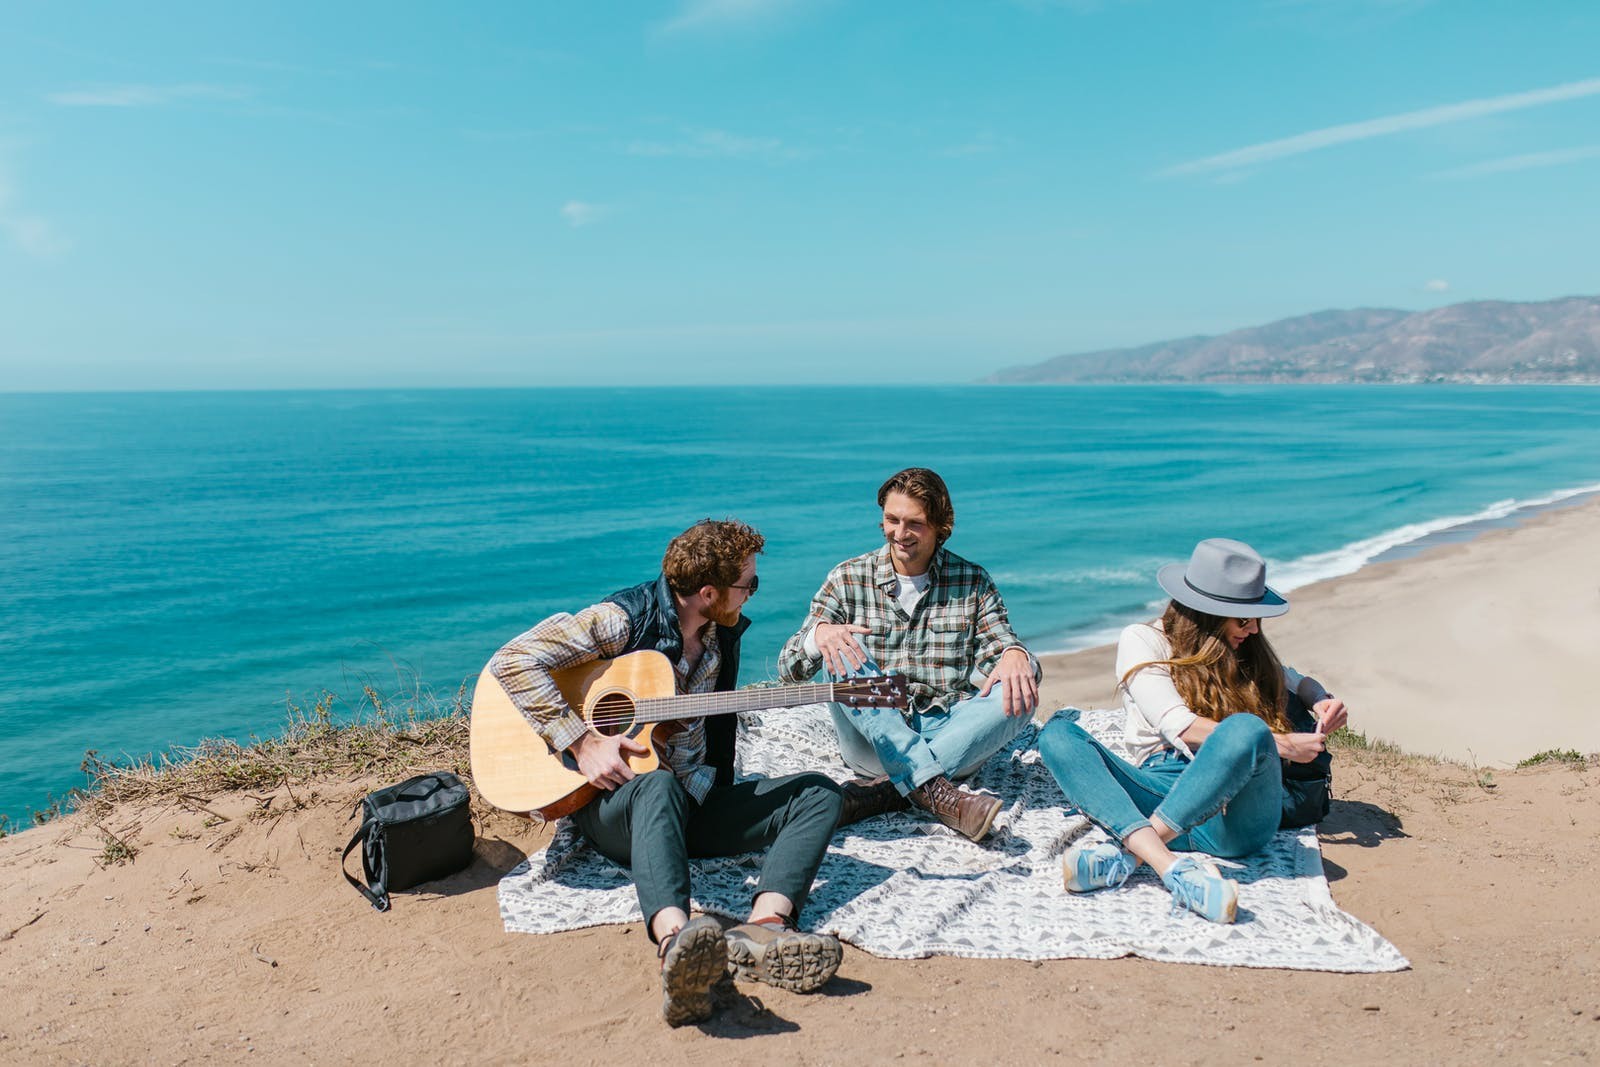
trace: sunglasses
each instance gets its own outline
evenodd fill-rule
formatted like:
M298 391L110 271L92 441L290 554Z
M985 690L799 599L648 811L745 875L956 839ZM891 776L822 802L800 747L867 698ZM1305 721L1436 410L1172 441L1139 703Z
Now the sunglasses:
M748 596L754 596L759 588L759 575L753 575L748 585L734 584L728 586L727 588L745 590Z

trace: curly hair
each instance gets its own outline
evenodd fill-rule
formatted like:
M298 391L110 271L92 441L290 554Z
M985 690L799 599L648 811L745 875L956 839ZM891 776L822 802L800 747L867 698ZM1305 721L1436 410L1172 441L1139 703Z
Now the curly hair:
M1171 600L1161 619L1161 626L1171 646L1170 658L1136 665L1121 678L1124 684L1138 671L1151 666L1167 666L1175 686L1187 706L1197 714L1216 722L1236 713L1251 713L1267 722L1274 731L1288 732L1291 728L1286 715L1287 694L1282 664L1263 632L1248 635L1236 651L1221 634L1226 618L1209 615Z
M929 522L935 532L937 544L942 546L953 531L955 515L952 501L946 484L937 473L928 468L912 467L898 472L885 481L878 491L877 502L881 508L890 493L897 492L908 496L922 504Z
M689 596L708 584L721 590L738 582L746 560L764 549L764 537L751 526L733 519L714 520L707 518L696 523L670 541L663 557L662 568L670 587L680 595Z

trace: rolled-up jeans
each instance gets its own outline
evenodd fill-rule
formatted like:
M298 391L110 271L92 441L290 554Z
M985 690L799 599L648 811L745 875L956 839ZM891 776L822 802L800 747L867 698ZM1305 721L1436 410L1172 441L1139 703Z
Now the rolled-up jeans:
M1136 768L1109 750L1077 724L1075 712L1058 713L1040 732L1038 747L1042 759L1073 806L1121 842L1138 829L1149 827L1152 814L1179 834L1168 846L1177 851L1200 851L1220 857L1240 857L1262 849L1278 829L1283 797L1281 762L1269 726L1254 714L1234 714L1220 721L1191 759L1171 748L1155 753Z
M1010 716L1005 713L1002 688L997 686L986 696L974 696L957 702L949 709L938 706L907 716L892 707L855 707L836 702L829 705L844 762L859 774L870 777L886 775L902 796L939 775L956 779L969 777L1032 722L1030 714ZM869 655L861 667L847 676L833 676L835 681L884 673Z

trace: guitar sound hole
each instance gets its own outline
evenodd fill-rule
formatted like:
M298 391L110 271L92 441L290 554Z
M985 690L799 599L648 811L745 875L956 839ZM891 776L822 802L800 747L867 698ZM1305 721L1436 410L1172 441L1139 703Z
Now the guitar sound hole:
M633 700L626 693L614 691L602 695L593 703L590 715L591 724L597 732L607 736L628 732L632 728L635 708Z

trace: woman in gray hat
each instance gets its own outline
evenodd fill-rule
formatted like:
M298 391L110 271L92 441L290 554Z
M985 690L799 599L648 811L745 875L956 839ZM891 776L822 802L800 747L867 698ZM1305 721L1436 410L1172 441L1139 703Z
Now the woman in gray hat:
M1071 803L1115 838L1110 842L1079 843L1064 858L1066 888L1077 893L1122 885L1141 862L1149 863L1174 896L1174 911L1184 907L1216 923L1235 920L1238 887L1210 862L1188 851L1233 858L1261 849L1281 825L1306 825L1326 813L1326 737L1346 722L1345 706L1316 681L1283 666L1261 630L1260 620L1287 612L1287 600L1265 584L1265 562L1249 545L1221 538L1198 543L1189 562L1166 565L1157 581L1172 598L1159 621L1126 627L1117 646L1118 689L1126 711L1125 741L1135 760L1132 764L1108 750L1077 724L1075 714L1059 714L1040 731L1039 752Z

